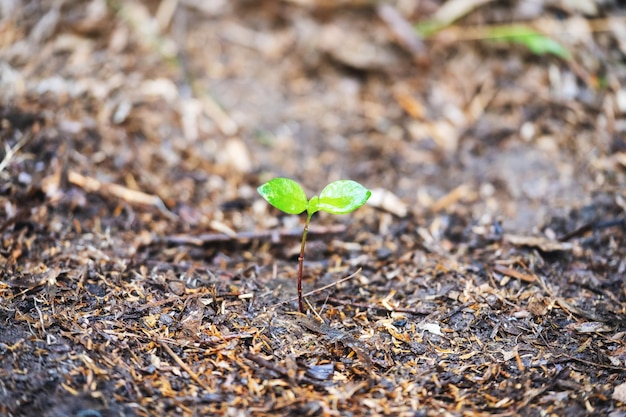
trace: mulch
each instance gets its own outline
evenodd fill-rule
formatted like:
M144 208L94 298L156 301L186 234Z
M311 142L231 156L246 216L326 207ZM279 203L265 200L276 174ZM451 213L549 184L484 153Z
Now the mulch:
M626 416L626 176L624 35L610 18L621 9L589 2L594 10L537 3L537 8L515 9L542 30L559 22L591 29L553 35L573 52L572 59L535 55L521 46L462 37L464 27L475 29L516 18L510 7L478 4L455 18L451 30L425 40L412 33L410 23L451 12L438 2L392 2L376 6L360 1L207 2L204 7L187 1L91 1L86 8L73 0L32 3L2 3L0 44L0 416L273 416L292 415L487 416L591 415ZM304 219L278 213L256 194L256 186L275 176L293 177L312 195L332 179L353 178L374 191L370 202L349 216L316 215L312 220L305 260L306 313L298 313L296 293L297 258Z

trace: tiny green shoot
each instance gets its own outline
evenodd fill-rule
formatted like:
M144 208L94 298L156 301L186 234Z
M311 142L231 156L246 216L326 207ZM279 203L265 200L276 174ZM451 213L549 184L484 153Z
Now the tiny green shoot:
M548 36L543 34L527 25L521 24L514 24L510 25L486 25L478 27L457 27L457 33L460 33L459 39L466 39L485 40L493 42L507 42L521 45L525 47L534 54L539 56L546 55L552 55L565 60L571 59L571 55L570 51L556 40ZM418 33L425 38L431 37L440 32L451 27L453 20L445 21L428 20L416 24L415 28Z
M300 214L306 211L307 215L301 242L300 253L298 260L298 276L297 287L299 312L304 312L302 289L304 254L309 225L312 215L320 210L333 214L347 214L364 205L371 195L372 192L353 180L341 180L330 183L321 191L320 195L307 199L305 192L297 182L287 178L275 178L258 187L258 193L274 207L288 214Z
M535 55L543 55L550 54L566 60L570 59L571 55L569 51L557 41L525 25L513 25L509 26L494 26L488 29L488 38L494 41L502 40L523 45Z

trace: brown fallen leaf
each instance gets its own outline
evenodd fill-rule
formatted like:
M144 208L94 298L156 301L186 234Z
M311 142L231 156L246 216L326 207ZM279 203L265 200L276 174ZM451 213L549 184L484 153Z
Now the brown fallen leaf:
M325 324L320 323L302 315L297 315L295 321L299 324L311 331L320 335L329 342L334 343L340 343L349 348L352 349L361 362L369 368L373 367L373 363L371 358L367 352L364 344L356 339L350 334L334 328Z
M571 331L575 331L579 333L585 333L608 332L614 330L603 323L599 322L583 322L581 323L575 323L569 324L566 328Z
M186 300L182 318L181 317L180 324L184 333L190 336L197 335L202 322L205 306L197 296Z
M622 384L616 386L612 394L612 398L617 401L621 402L626 405L626 383L622 383Z

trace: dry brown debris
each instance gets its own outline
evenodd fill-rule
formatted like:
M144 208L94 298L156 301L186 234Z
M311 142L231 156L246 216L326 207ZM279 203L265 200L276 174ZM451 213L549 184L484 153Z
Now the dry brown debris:
M117 2L60 0L52 2L0 1L0 380L0 415L17 416L389 415L406 416L626 415L626 266L624 136L626 129L626 36L609 16L616 11L596 2L565 2L558 6L518 1L513 9L483 2L392 1L376 6L361 1L201 2L162 0ZM302 219L279 215L256 196L255 186L277 175L295 177L314 190L334 179L350 177L377 191L371 205L340 221L320 214L310 234L305 279L309 315L294 313L295 267L293 247L297 245ZM573 53L572 61L536 56L521 48L445 36L517 19L515 13L543 29L551 21L538 19L547 13L591 30L557 35ZM410 24L428 14L456 24L433 41L409 33Z

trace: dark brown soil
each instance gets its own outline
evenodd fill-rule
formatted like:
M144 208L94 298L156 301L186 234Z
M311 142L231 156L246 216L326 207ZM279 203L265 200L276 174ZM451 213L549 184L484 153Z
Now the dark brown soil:
M608 2L534 2L342 1L90 1L0 1L0 416L9 416L349 416L626 416L626 34L626 11ZM374 191L370 203L348 216L315 215L304 265L307 314L297 313L296 276L302 216L282 215L258 196L255 187L277 175L299 180L311 196L336 179L354 179ZM489 39L490 28L526 23L568 48L570 58L534 53L521 44ZM446 15L452 23L432 38L422 39L410 25Z

